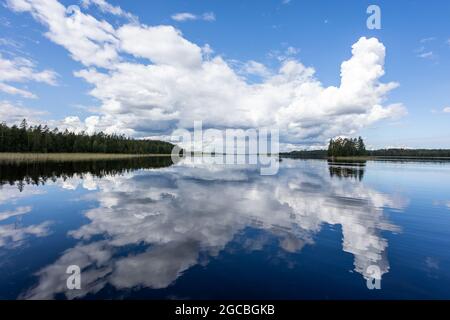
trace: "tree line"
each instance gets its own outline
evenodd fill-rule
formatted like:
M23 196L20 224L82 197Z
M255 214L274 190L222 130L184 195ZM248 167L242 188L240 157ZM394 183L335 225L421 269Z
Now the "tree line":
M336 139L331 139L329 144L328 149L306 150L298 150L279 154L280 157L285 158L323 159L331 157L342 156L364 156L375 157L398 158L428 158L445 159L450 158L450 149L416 149L394 148L390 148L374 150L366 150L365 147L364 142L361 138L355 139L346 139L338 138Z
M323 159L327 158L327 150L324 150L319 149L315 150L296 150L289 152L280 152L279 155L282 158L291 158L298 159L296 158L303 159Z
M329 157L344 156L366 156L367 154L366 148L363 139L360 137L356 138L342 138L330 139L327 153Z
M389 148L391 149L386 149L372 150L367 153L371 156L386 157L407 157L416 158L414 157L421 158L427 157L434 158L450 158L450 149L413 149L393 148Z
M31 152L50 153L54 152L59 153L111 153L134 154L170 154L174 145L168 142L156 140L139 140L130 138L123 135L111 134L106 134L102 132L95 133L90 135L85 132L75 133L67 130L61 131L58 128L52 129L45 125L28 126L25 118L18 127L17 125L7 126L5 122L0 124L0 152Z

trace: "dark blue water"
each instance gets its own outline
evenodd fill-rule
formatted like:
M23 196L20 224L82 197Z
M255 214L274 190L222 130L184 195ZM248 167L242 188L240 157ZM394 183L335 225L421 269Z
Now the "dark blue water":
M156 163L106 163L15 165L2 165L0 171L0 298L5 299L129 299L133 298L202 299L222 298L233 299L371 299L450 298L450 163L398 162L368 162L364 164L331 164L326 161L282 159L278 175L262 177L257 167L196 164L186 160L174 165L160 160ZM81 268L81 290L67 289L67 268L72 264ZM377 277L381 288L369 290L367 283L375 283ZM379 274L374 276L370 269L375 267Z

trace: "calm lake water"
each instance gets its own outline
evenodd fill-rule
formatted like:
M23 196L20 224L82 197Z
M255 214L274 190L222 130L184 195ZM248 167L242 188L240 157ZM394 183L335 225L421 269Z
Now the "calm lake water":
M256 165L228 166L197 163L185 159L176 164L165 158L54 164L0 165L0 298L5 299L112 299L257 299L367 299L450 298L450 163L400 162L330 163L326 161L282 159L277 176L261 176ZM74 264L81 268L81 290L68 290L66 268ZM379 271L381 289L368 290L367 282L374 267Z

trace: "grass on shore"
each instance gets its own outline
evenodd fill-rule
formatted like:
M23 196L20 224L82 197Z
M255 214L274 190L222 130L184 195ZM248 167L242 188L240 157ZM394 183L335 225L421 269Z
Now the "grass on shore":
M171 155L169 154L119 154L97 153L0 153L0 161L7 162L24 162L47 161L55 161L59 162L70 161L78 161L101 160L106 160L123 159L141 157L166 157Z

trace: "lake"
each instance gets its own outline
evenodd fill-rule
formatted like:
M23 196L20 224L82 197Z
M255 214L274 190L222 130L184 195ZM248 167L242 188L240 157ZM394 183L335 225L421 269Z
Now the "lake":
M263 177L256 165L218 165L187 158L175 164L168 158L138 158L129 160L50 163L0 163L0 299L412 299L450 299L450 162L408 162L376 161L340 163L323 160L281 159L277 175ZM69 290L67 268L74 265L81 269L81 289Z

